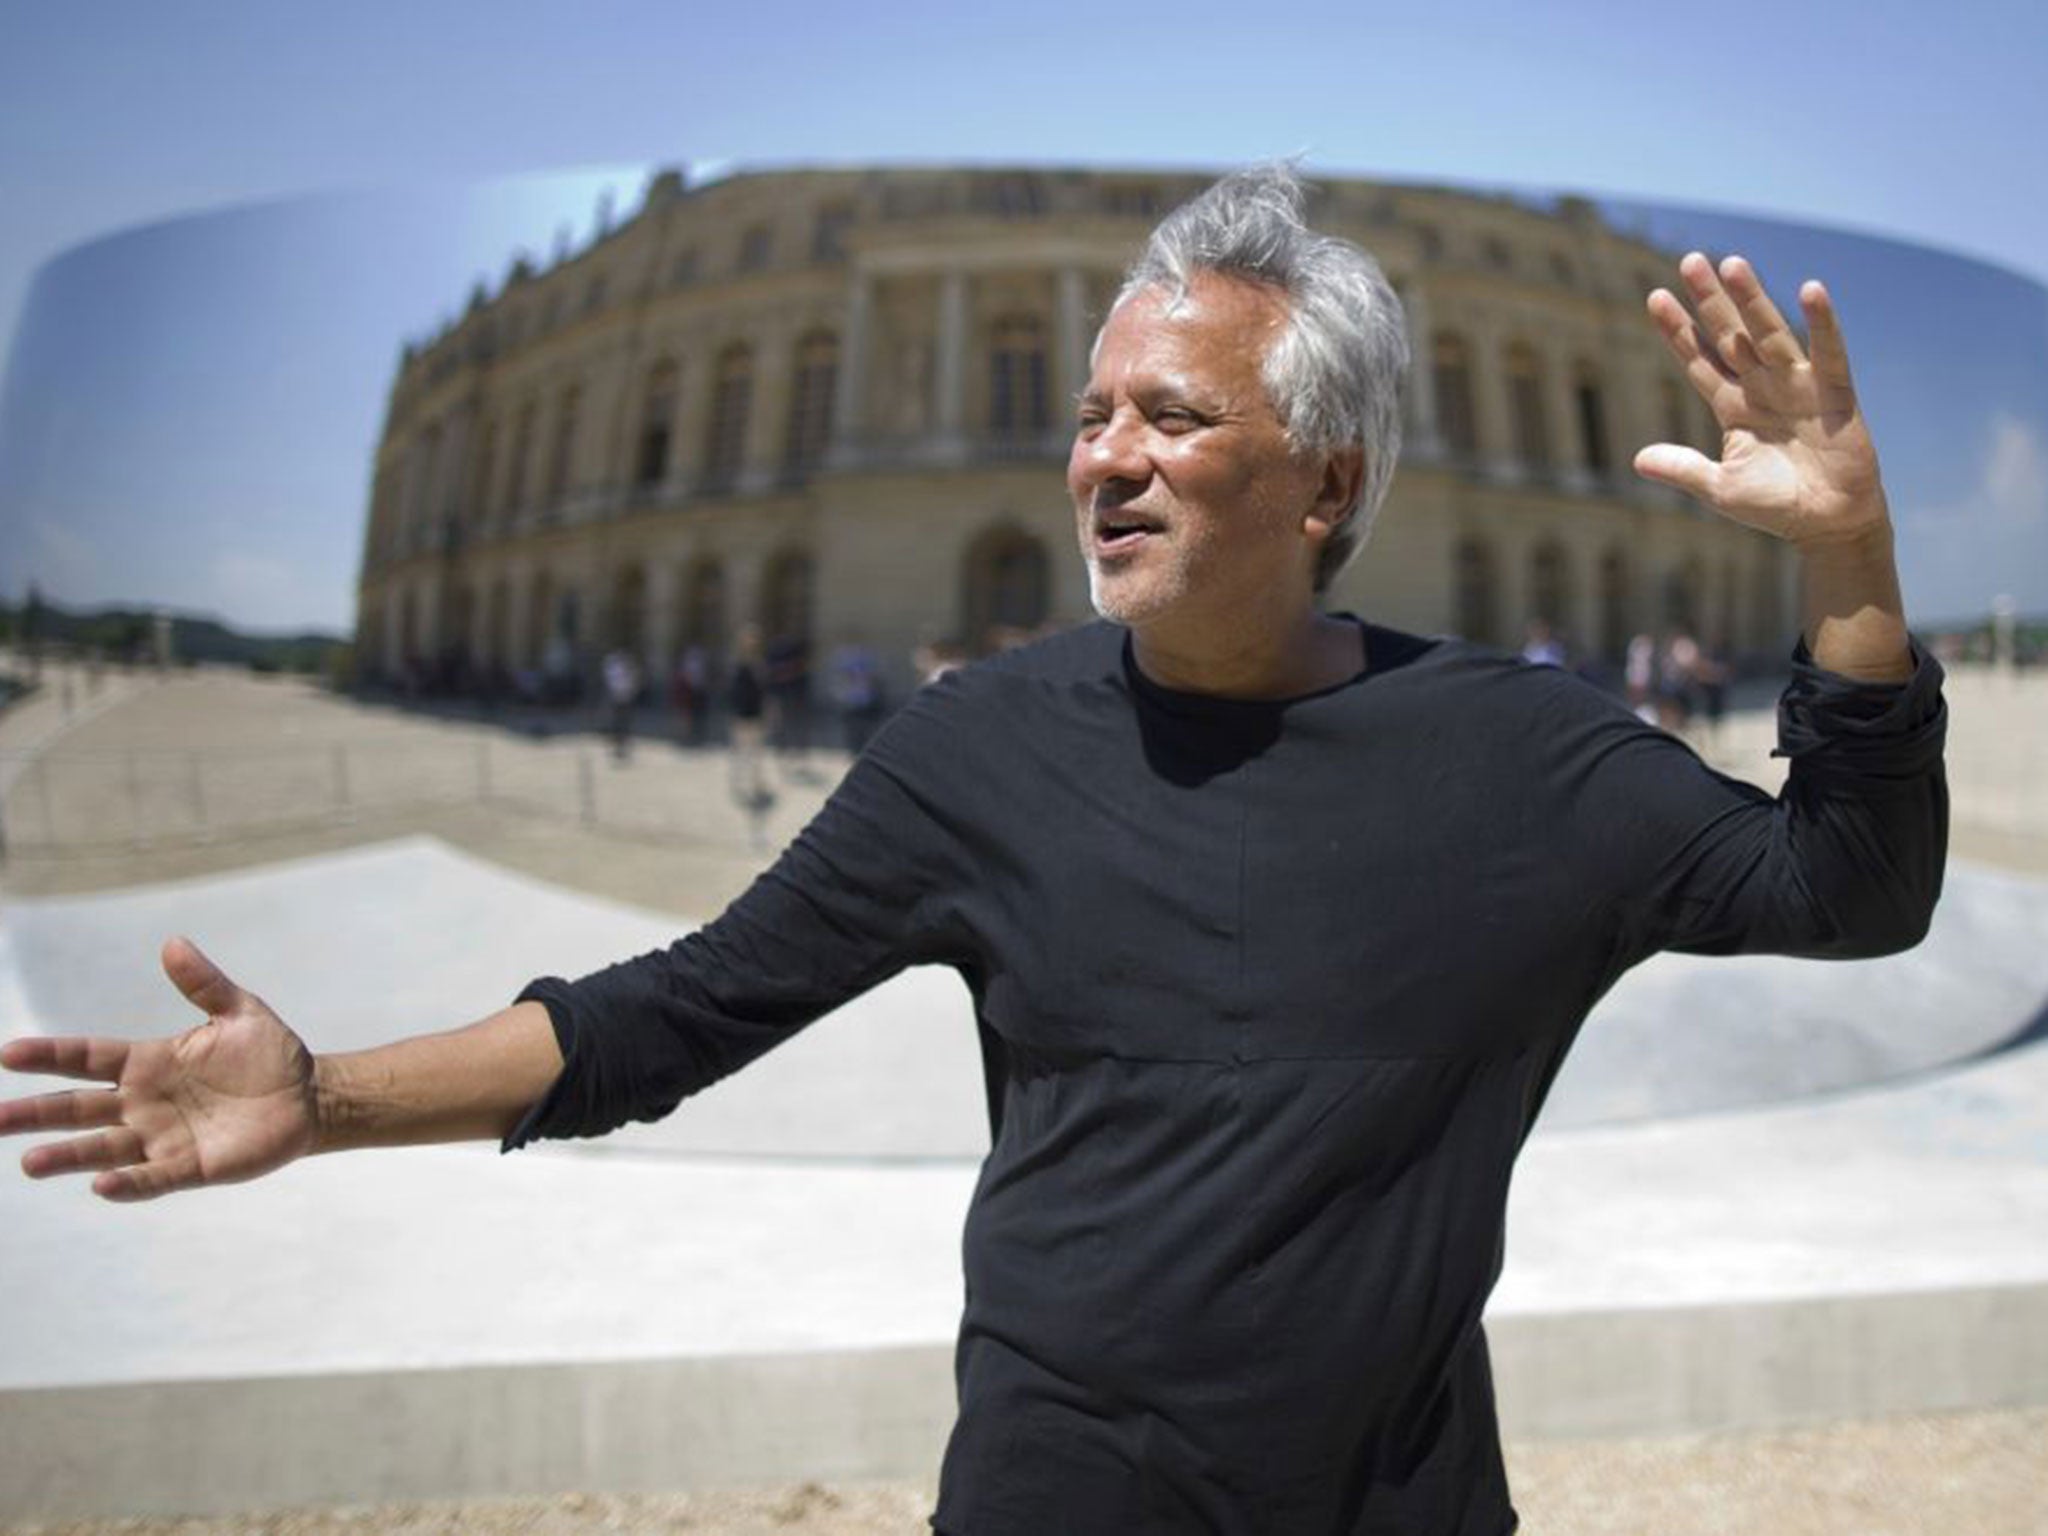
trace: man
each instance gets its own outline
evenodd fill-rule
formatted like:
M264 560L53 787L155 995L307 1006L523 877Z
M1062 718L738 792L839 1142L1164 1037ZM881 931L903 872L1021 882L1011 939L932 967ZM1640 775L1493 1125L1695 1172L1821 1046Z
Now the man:
M1316 597L1362 542L1394 468L1405 345L1398 305L1369 257L1305 230L1292 176L1267 170L1225 180L1157 230L1100 334L1067 475L1095 604L1107 619L928 686L879 734L814 823L720 920L670 948L573 983L537 981L512 1008L459 1032L320 1059L185 942L166 945L166 970L211 1020L173 1042L14 1041L5 1064L120 1083L0 1109L0 1127L86 1130L24 1156L32 1175L92 1169L99 1194L125 1200L263 1172L310 1150L437 1139L591 1134L664 1112L832 1006L912 962L956 966L976 1002L995 1138L967 1221L957 1420L933 1524L944 1533L1308 1532L1494 1536L1512 1529L1479 1315L1497 1273L1511 1164L1587 1009L1626 967L1662 947L1864 955L1917 942L1937 894L1945 829L1938 672L1907 644L1879 476L1825 291L1804 289L1810 357L1740 260L1680 264L1698 319L1660 290L1650 312L1725 430L1721 462L1669 444L1643 450L1638 470L1798 545L1805 565L1806 643L1784 711L1792 778L1779 802L1711 774L1681 745L1565 675L1452 642L1428 642L1320 610Z

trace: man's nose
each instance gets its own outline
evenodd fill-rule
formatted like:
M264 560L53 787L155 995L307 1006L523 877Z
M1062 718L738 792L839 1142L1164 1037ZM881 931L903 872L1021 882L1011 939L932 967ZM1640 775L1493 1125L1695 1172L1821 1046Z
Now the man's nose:
M1089 480L1098 483L1114 480L1143 480L1149 478L1150 470L1143 451L1142 423L1131 412L1118 412L1107 420L1082 446L1080 457Z

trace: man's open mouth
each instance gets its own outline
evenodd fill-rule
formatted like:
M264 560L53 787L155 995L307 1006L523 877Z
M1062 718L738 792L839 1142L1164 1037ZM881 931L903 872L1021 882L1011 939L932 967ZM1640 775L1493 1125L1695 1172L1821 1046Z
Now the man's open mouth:
M1158 521L1139 514L1122 511L1097 515L1094 522L1094 540L1096 551L1101 554L1112 555L1137 549L1148 537L1160 532L1162 527Z

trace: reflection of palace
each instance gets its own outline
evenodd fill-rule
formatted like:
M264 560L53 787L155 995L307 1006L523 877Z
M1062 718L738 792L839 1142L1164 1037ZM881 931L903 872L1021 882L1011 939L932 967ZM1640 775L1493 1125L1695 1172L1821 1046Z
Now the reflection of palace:
M983 646L993 630L1077 621L1090 611L1061 478L1072 398L1085 381L1087 348L1126 263L1158 215L1202 186L1198 178L1130 172L959 169L749 173L693 189L664 173L631 219L543 273L517 264L501 289L402 362L379 450L359 601L359 652L373 671L433 664L472 675L571 663L586 674L608 646L637 650L658 678L689 643L721 653L740 622L826 646L858 638L900 679L919 639ZM1338 584L1332 602L1403 627L1516 643L1530 621L1545 619L1581 654L1615 658L1635 631L1685 626L1740 653L1776 649L1788 630L1785 568L1774 543L1703 515L1628 472L1633 447L1660 438L1711 444L1711 426L1641 313L1642 294L1671 277L1668 256L1608 228L1586 203L1549 210L1451 191L1326 182L1311 218L1376 253L1406 302L1416 351L1403 465L1370 546Z

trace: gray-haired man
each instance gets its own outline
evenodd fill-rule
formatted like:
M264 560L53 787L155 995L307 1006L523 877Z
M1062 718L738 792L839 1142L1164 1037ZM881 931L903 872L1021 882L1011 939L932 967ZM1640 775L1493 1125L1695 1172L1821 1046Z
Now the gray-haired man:
M119 1084L0 1108L0 1129L87 1129L24 1157L31 1174L97 1168L96 1191L120 1200L260 1173L311 1150L471 1136L579 1136L664 1112L849 996L914 962L956 966L974 996L996 1135L968 1220L957 1421L933 1524L958 1536L1059 1532L1472 1533L1512 1530L1479 1316L1499 1262L1509 1171L1581 1019L1623 969L1662 947L1862 955L1915 943L1937 896L1945 830L1938 671L1906 639L1884 498L1825 291L1806 287L1807 351L1740 260L1680 265L1698 319L1660 290L1650 312L1726 432L1720 463L1673 444L1644 449L1637 470L1799 546L1806 580L1806 643L1784 711L1792 778L1778 802L1709 773L1685 748L1557 671L1323 612L1317 596L1361 544L1394 468L1405 344L1397 304L1369 257L1305 229L1289 172L1230 177L1156 231L1099 336L1067 476L1100 623L957 673L921 693L874 741L815 822L722 918L674 947L570 984L548 978L480 1025L354 1055L320 1058L182 940L166 946L166 969L211 1020L173 1042L15 1041L5 1063Z

